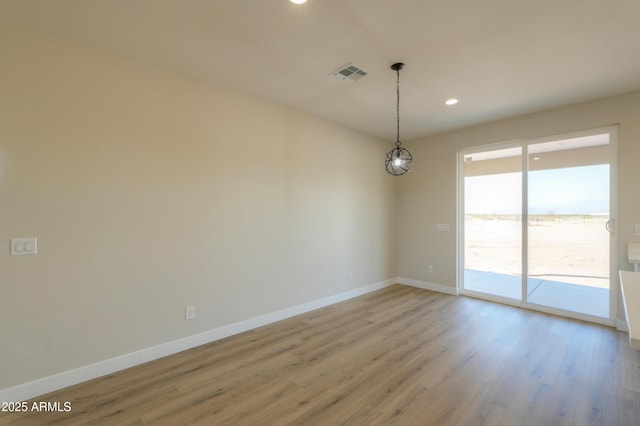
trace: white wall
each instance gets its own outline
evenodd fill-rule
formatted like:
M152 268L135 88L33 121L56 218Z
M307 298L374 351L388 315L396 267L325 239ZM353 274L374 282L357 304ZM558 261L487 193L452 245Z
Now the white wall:
M384 172L383 159L387 145L382 141L194 79L4 22L0 29L0 240L5 248L0 251L0 390L190 335L395 277L395 180ZM38 255L9 257L9 238L38 236ZM195 303L197 319L184 321L184 307Z
M640 238L634 235L634 224L640 223L640 198L637 193L640 180L640 91L514 118L431 136L407 144L414 156L413 171L400 182L399 190L400 194L398 217L398 276L419 281L424 281L454 288L456 284L456 232L457 152L465 148L515 140L542 137L619 124L618 151L618 248L617 265L619 269L631 269L626 260L626 247L629 242L639 242ZM451 232L436 232L436 223L451 223ZM434 274L427 273L427 264L434 265Z

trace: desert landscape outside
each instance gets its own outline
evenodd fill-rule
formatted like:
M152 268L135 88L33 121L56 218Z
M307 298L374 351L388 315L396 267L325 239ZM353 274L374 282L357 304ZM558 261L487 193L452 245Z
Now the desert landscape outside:
M604 215L572 215L531 215L528 219L528 276L599 288L609 288L609 234L605 227L609 217ZM465 268L470 269L512 275L522 275L521 229L522 223L521 216L513 215L465 215Z

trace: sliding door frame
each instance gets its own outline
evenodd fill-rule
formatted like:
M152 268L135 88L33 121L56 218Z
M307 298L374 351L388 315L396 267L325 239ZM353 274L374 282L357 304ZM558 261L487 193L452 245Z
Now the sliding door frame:
M609 126L542 137L478 146L458 150L457 169L458 188L457 205L457 289L459 294L524 308L611 326L617 326L619 290L617 247L617 219L618 215L617 178L617 163L618 125ZM568 139L605 133L609 134L609 216L613 225L609 240L609 318L603 318L531 303L528 302L528 224L528 175L529 171L528 156L528 146L535 144L549 142L561 139ZM465 241L465 184L465 170L464 157L468 154L521 147L522 174L521 185L522 207L521 240L522 296L520 301L499 296L464 289Z

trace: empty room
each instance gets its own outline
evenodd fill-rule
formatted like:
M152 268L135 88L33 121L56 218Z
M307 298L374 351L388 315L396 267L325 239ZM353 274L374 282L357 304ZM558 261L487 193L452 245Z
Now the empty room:
M0 0L0 297L0 425L640 425L640 54L640 2L624 0L508 2L409 0Z

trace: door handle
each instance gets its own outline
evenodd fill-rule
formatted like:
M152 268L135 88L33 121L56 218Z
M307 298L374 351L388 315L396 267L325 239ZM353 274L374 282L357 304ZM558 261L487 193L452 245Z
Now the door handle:
M615 234L615 219L610 219L605 223L605 227L608 232L613 234L614 232Z

